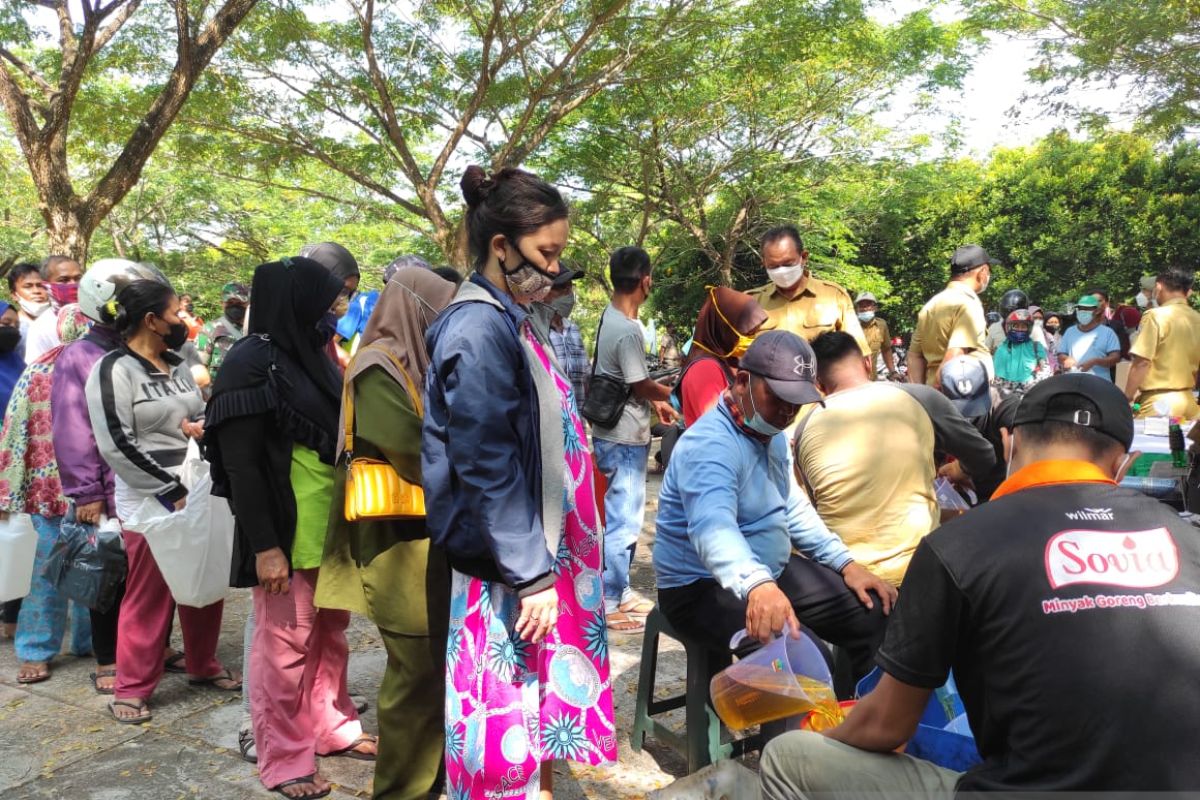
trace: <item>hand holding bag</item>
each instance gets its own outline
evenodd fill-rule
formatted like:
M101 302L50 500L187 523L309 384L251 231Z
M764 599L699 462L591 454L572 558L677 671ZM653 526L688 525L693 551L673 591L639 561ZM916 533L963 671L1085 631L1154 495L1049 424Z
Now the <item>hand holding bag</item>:
M227 500L212 494L212 480L208 463L201 458L198 445L192 440L188 447L188 454L180 471L180 482L189 489L185 508L170 513L154 498L147 498L125 522L125 528L142 534L175 601L181 605L203 608L225 598L230 582L235 521Z
M61 523L59 535L43 568L43 575L65 597L100 613L109 611L114 605L127 573L128 565L119 521L102 517L99 527L77 521L75 509L73 505Z
M390 463L384 460L354 457L354 380L345 381L344 394L344 451L347 464L347 474L345 490L344 514L346 521L373 520L422 519L426 514L423 488L407 481L398 474ZM420 392L400 361L387 348L381 348L404 378L406 387L418 416L424 416Z

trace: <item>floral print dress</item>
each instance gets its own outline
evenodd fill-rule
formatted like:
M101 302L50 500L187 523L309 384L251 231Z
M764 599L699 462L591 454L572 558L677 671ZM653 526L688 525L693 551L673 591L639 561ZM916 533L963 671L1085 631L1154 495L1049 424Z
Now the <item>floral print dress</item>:
M56 354L56 350L28 366L15 385L0 435L0 509L9 513L28 513L53 518L63 516L67 510L67 501L63 495L54 451L50 405L53 360L45 359Z
M594 765L616 761L617 750L601 577L603 562L590 454L569 382L552 369L546 351L526 327L525 334L545 369L553 376L561 399L565 457L564 530L555 562L560 609L557 626L538 646L522 640L513 630L519 614L519 597L509 586L453 572L447 654L446 719L447 795L452 800L487 798L538 798L541 763L564 758Z

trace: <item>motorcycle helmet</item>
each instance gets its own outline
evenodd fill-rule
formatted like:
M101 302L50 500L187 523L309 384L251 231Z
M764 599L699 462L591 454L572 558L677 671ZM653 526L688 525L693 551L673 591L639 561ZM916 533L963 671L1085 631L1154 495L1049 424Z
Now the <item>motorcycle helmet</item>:
M1000 309L1003 316L1006 317L1014 310L1028 308L1029 304L1028 296L1022 291L1018 289L1011 289L1004 293L1000 301Z
M111 258L98 260L85 272L80 283L78 300L81 309L86 316L96 322L108 324L116 319L115 299L118 293L131 283L141 280L153 280L170 287L171 283L155 265L144 262L140 263L118 258Z

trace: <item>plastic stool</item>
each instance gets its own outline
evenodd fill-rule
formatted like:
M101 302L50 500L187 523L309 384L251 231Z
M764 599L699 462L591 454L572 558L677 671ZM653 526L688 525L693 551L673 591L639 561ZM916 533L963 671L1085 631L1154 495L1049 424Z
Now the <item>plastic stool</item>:
M636 753L641 751L645 737L649 735L687 758L687 772L692 773L721 759L735 757L760 748L761 736L757 734L728 743L721 742L722 724L709 702L709 685L713 672L714 653L701 643L683 636L674 629L657 605L647 617L643 645L631 746ZM687 662L685 694L658 700L654 700L659 636L668 636L684 645ZM685 708L685 734L681 736L654 717L681 707Z

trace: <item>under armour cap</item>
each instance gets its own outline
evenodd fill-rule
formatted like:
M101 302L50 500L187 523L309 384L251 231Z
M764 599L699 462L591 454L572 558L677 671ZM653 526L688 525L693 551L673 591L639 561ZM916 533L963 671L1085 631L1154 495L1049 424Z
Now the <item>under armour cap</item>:
M855 305L864 302L870 302L878 304L877 298L871 292L861 292L854 300Z
M956 357L942 364L940 372L940 381L942 392L948 397L963 416L969 418L983 417L991 408L990 385L987 370L982 361L969 355Z
M763 378L774 395L785 402L797 405L805 405L822 401L822 396L815 384L816 376L816 357L809 343L794 333L778 330L773 330L759 334L739 361L739 368Z
M992 263L992 259L985 249L978 245L965 245L956 249L952 256L950 264L951 275L956 275L966 273L984 265Z
M1088 373L1068 373L1054 376L1039 383L1027 392L1015 414L1014 427L1050 421L1064 422L1090 428L1113 438L1128 451L1134 439L1134 423L1131 409L1125 395L1110 381Z

